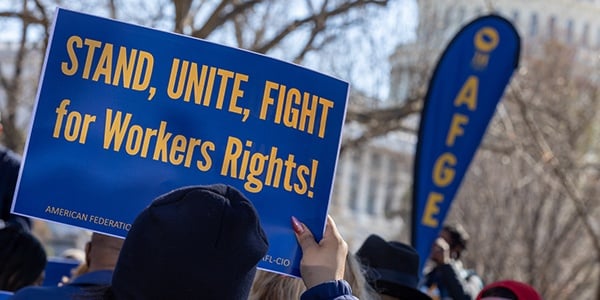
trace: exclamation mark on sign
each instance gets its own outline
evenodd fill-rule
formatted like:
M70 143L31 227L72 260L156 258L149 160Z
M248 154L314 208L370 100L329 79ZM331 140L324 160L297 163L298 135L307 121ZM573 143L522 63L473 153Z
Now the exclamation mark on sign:
M312 160L312 165L310 177L310 188L308 192L308 196L309 198L313 198L313 191L310 189L313 189L315 185L317 170L318 165L318 161L316 160Z

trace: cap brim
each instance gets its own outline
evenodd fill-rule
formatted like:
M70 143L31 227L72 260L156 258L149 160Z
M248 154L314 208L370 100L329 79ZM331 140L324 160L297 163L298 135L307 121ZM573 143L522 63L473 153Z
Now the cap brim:
M376 281L377 290L381 290L382 293L395 297L398 297L402 299L421 300L432 300L432 298L426 294L414 288L410 287L397 283L386 281Z

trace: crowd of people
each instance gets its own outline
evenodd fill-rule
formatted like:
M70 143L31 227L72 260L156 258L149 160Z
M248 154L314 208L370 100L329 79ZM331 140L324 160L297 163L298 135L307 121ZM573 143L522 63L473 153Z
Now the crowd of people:
M287 299L318 300L382 299L430 300L467 299L487 300L496 299L533 300L542 299L538 292L525 283L509 280L494 282L485 286L479 276L463 267L459 260L469 238L460 226L445 226L435 244L425 274L419 268L419 255L412 246L396 241L387 241L374 233L368 237L356 253L350 253L332 218L327 217L323 238L317 242L309 228L293 216L290 223L302 251L300 268L301 279L256 269L257 265L267 252L269 244L253 205L241 192L231 186L216 184L207 186L188 186L172 191L157 198L137 216L125 240L94 232L85 248L85 260L68 282L59 286L40 286L47 257L41 244L29 230L28 223L9 215L0 224L0 291L0 299L90 299Z
M508 280L495 282L484 287L479 276L465 271L459 260L461 253L466 247L466 235L460 227L445 226L432 250L430 270L421 279L419 267L419 257L414 248L401 242L387 241L375 234L369 236L355 254L350 253L332 218L328 217L323 239L317 243L309 229L294 217L290 222L303 252L301 264L302 280L256 269L259 260L265 255L269 245L252 204L236 189L223 185L182 188L159 197L137 217L126 240L95 233L85 248L86 255L84 271L63 286L38 286L47 259L40 242L23 227L3 222L0 237L2 246L1 261L0 289L14 293L10 299L266 299L467 299L542 299L534 289L523 283Z

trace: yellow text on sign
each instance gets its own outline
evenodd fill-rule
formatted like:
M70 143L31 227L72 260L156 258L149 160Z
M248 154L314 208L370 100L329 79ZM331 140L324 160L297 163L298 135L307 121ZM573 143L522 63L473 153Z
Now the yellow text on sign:
M500 36L497 30L492 27L483 27L475 33L473 40L475 50L475 54L471 63L474 69L479 70L485 69L489 62L489 56L492 51L496 49L500 41ZM432 180L435 187L442 188L446 187L453 183L455 176L455 167L458 162L457 156L450 152L444 152L436 159L432 173ZM479 84L479 78L474 75L470 75L466 80L455 99L453 105L457 108L462 106L466 107L469 111L474 112L477 107ZM438 216L440 212L440 206L444 200L444 194L431 191L428 195L421 223L430 227L438 227L439 223ZM453 114L446 138L445 145L450 148L454 146L457 138L465 135L464 128L469 122L468 116L457 112Z

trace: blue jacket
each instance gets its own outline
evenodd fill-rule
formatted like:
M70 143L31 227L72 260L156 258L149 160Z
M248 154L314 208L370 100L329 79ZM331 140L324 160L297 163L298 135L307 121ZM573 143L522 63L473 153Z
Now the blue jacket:
M320 284L309 289L301 295L301 300L357 300L359 299L353 296L351 288L347 282L343 280L339 280L335 281L331 281Z
M113 272L109 270L101 270L83 274L77 277L70 283L60 287L56 286L48 287L44 286L28 287L22 289L16 292L9 300L60 300L64 300L73 299L74 296L80 297L86 294L86 288L103 287L110 285Z
M5 300L10 298L13 294L12 292L0 290L0 300Z

